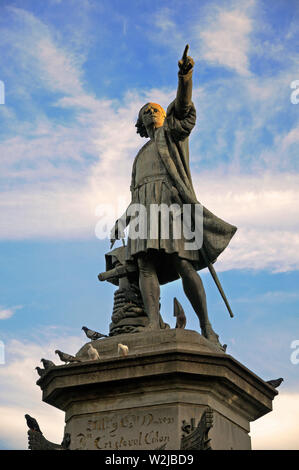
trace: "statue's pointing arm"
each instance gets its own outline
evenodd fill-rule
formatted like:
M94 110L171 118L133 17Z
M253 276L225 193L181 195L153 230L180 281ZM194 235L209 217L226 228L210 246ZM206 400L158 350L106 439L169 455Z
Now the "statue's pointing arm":
M178 85L177 94L175 102L175 114L178 119L184 119L190 108L192 96L192 75L193 71L194 61L191 57L187 55L189 46L186 45L182 58L178 63L179 68L178 77Z

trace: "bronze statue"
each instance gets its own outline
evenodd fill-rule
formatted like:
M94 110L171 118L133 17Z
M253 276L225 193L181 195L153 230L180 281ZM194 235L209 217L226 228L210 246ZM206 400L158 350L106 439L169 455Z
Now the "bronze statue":
M139 285L145 310L149 321L147 328L154 330L161 328L159 308L160 285L181 278L184 291L199 319L202 335L219 346L218 336L213 330L208 316L205 291L198 270L208 267L228 307L228 304L212 265L220 254L227 246L235 232L236 228L215 216L198 202L193 188L189 165L189 136L196 122L196 112L192 99L192 77L194 62L188 55L188 44L179 63L177 98L169 105L166 113L160 105L151 102L144 105L139 112L136 128L141 137L150 137L138 153L133 164L131 188L132 201L126 212L115 224L111 232L112 246L116 239L123 238L123 228L129 224L129 232L126 250L126 260L137 263L139 275ZM128 215L128 209L135 204L139 204L145 207L146 215L150 216L151 206L164 204L168 206L175 204L182 208L187 205L193 208L192 216L193 226L197 221L194 207L198 204L202 209L203 244L197 249L186 249L186 241L183 232L179 239L173 235L173 218L169 223L169 238L161 237L161 218L158 223L156 229L158 236L153 236L148 226L144 237L131 237L134 217Z

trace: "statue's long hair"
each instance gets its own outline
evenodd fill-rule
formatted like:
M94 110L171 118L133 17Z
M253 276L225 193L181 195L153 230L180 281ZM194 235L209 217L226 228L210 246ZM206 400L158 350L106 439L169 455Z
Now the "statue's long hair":
M137 120L135 126L137 129L137 134L140 134L141 137L145 137L145 138L149 137L145 127L143 123L141 115L142 115L142 110L150 104L155 104L160 107L163 111L166 118L166 114L163 108L159 105L155 103L149 103L151 102L147 103L140 109Z
M147 138L148 136L148 134L142 120L141 115L142 110L150 104L148 103L141 108L139 112L137 121L136 122L135 126L137 129L137 134L140 134L141 137L143 137Z

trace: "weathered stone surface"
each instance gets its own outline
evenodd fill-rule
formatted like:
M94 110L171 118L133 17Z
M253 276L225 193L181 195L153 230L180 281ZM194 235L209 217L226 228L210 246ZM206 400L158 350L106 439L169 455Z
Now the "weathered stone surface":
M149 409L124 410L111 412L97 413L91 418L86 415L73 419L68 428L75 437L75 441L73 445L75 449L114 450L147 449L156 449L165 445L169 445L171 442L178 441L179 435L175 434L179 427L178 416L175 407L168 407L160 409L159 407L152 407Z
M111 337L92 342L93 347L97 349L102 358L108 358L117 357L117 343L122 343L128 345L130 352L130 356L136 355L147 352L150 353L157 351L162 351L170 349L177 348L188 351L224 352L220 348L209 341L197 332L192 330L178 329L163 329L159 330L140 332L133 335L129 334L120 335L115 338ZM88 343L79 350L76 356L81 357L85 357Z
M66 412L66 432L71 433L71 449L156 449L161 447L171 450L180 448L182 420L189 422L192 417L197 422L208 405L214 410L214 425L210 432L212 449L250 449L249 422L261 417L272 409L272 401L277 392L266 383L232 357L218 350L199 334L193 331L176 329L156 332L146 332L125 335L93 341L92 345L98 350L102 360L77 363L51 368L38 382L43 391L43 400ZM129 355L125 357L117 357L117 344L120 342L129 346ZM85 359L87 344L76 354L79 358Z

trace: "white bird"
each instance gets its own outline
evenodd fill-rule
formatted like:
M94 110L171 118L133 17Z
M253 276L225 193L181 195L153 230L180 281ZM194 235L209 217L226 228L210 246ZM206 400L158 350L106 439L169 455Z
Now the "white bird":
M118 354L123 356L127 356L129 351L129 350L128 346L120 343L118 345Z
M88 345L88 352L87 350L88 354L89 360L99 360L100 358L98 351L91 345Z

